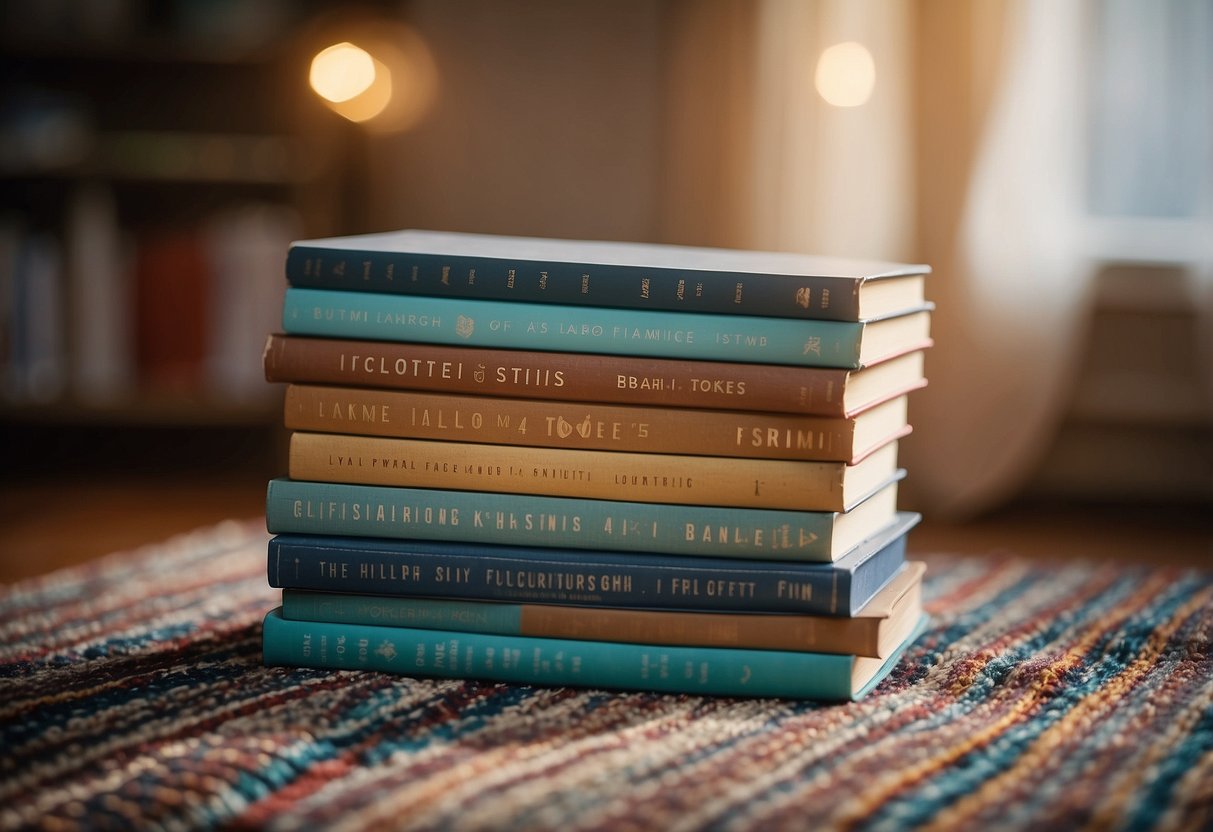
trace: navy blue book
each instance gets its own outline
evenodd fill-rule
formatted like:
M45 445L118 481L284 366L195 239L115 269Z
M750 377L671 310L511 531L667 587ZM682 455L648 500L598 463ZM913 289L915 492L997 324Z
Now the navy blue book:
M833 563L798 563L450 542L283 534L271 539L268 549L268 580L272 587L369 594L627 608L854 616L898 571L905 561L906 533L921 519L917 514L901 512L894 523Z
M288 253L285 273L290 284L299 288L330 289L453 298L842 321L874 320L925 306L924 279L929 266L829 258L789 252L766 252L653 244L547 239L407 230L294 242Z

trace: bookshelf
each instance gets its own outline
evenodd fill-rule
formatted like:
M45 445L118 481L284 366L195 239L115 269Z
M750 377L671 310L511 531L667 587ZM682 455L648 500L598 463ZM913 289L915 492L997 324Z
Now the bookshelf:
M7 4L0 12L0 352L0 424L12 437L5 450L18 454L35 439L76 445L90 459L89 445L115 445L114 435L143 431L168 432L176 443L197 444L200 435L254 431L267 445L279 441L281 391L264 383L260 368L261 347L280 314L283 251L291 239L339 231L349 133L306 92L306 59L298 40L314 11L308 2L243 4Z

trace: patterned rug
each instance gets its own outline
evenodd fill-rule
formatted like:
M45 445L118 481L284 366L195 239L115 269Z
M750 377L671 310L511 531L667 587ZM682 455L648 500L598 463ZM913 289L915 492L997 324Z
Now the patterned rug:
M1100 566L1046 569L1013 559L932 559L926 589L933 623L873 695L850 705L629 694L412 679L373 674L261 667L259 622L278 597L265 584L265 535L257 525L232 523L0 591L0 827L9 828L652 829L1146 829L1213 828L1213 575L1178 570Z

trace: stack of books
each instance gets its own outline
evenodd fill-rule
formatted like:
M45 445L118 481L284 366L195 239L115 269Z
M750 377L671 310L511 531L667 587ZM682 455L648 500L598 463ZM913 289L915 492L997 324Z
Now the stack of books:
M270 482L267 504L270 585L283 588L283 604L264 621L264 654L267 664L384 670L419 675L675 692L847 700L876 685L922 626L922 564L906 561L906 534L919 517L897 509L898 440L908 434L907 395L924 384L923 351L930 343L924 266L844 261L791 254L405 231L298 242L288 252L283 334L270 336L263 360L268 381L286 382L285 425L291 432L288 477Z

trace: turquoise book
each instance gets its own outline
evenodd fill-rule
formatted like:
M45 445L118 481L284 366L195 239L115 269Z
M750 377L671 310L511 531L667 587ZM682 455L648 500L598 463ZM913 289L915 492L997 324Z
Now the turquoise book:
M387 341L464 345L497 348L658 357L784 365L856 369L930 345L929 305L911 313L861 322L789 319L484 300L476 300L290 287L285 294L282 328L291 334Z
M484 543L795 561L834 561L895 520L898 485L902 471L849 512L826 512L725 508L689 505L631 502L475 491L464 491L273 479L267 487L266 530L275 533L459 541L474 539Z
M266 665L342 670L371 670L414 676L487 680L548 686L568 686L673 693L843 701L860 699L886 677L907 647L926 627L925 615L895 653L886 659L821 653L720 648L685 647L495 635L357 624L287 620L279 607L266 615L263 626L263 660Z

